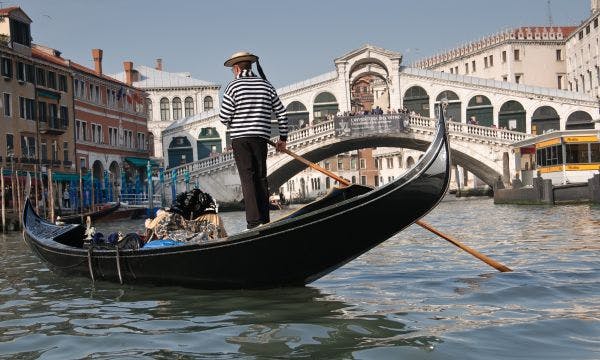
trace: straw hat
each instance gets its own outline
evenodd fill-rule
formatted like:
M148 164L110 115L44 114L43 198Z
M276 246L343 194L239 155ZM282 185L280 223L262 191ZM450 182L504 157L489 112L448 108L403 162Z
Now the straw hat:
M235 64L244 61L248 61L252 63L257 61L258 57L246 51L241 51L233 54L229 59L225 61L224 66L228 67L232 67Z

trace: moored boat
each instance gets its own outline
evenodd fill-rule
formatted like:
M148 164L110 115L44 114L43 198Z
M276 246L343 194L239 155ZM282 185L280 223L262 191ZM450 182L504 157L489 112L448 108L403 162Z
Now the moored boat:
M141 248L137 250L106 250L83 247L84 228L79 225L58 226L47 222L37 216L30 203L26 204L23 216L25 225L24 238L31 248L53 271L70 276L85 276L90 278L131 283L161 285L177 285L200 288L262 288L308 284L335 270L393 236L424 216L436 206L447 191L449 179L449 148L444 120L440 119L434 139L426 152L415 166L392 182L375 189L358 185L336 189L321 199L305 206L291 214L271 223L221 239L161 248Z

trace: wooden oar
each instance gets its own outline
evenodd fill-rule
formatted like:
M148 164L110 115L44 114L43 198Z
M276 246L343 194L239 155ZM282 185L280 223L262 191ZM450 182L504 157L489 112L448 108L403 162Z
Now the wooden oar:
M512 271L510 268L467 246L461 243L457 240L442 232L434 228L427 223L417 219L416 224L426 229L448 241L459 248L465 251L489 265L502 272L508 272ZM327 170L316 164L311 162L304 158L285 148L281 151L291 156L295 159L320 172L336 180L341 184L347 186L352 185L349 181ZM275 147L277 147L275 143L269 140L268 139L267 143Z

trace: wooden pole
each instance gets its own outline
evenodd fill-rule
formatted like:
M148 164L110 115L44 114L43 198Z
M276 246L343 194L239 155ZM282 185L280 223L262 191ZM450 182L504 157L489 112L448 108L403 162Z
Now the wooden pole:
M439 236L484 262L502 272L508 272L512 270L504 265L490 258L463 244L449 236L434 228L430 225L418 219L415 223ZM286 149L281 152L283 152L289 155L316 170L319 171L336 180L341 184L347 186L352 185L349 181L329 171ZM268 143L273 146L277 145L269 139Z
M12 205L11 210L14 212L16 212L16 207L15 205L17 196L16 195L16 189L14 175L14 162L11 162L11 193Z
M1 197L1 208L2 224L2 228L3 232L6 232L6 216L5 199L5 195L4 174L4 168L0 166L0 177Z
M83 201L83 197L84 193L83 188L82 171L80 167L79 172L79 200L80 210L79 208L81 218L81 222L82 224L84 223L83 218L84 218Z
M91 182L91 207L90 211L93 212L94 210L95 201L95 197L94 188L95 190L94 184L93 169L90 174Z
M37 178L37 165L34 165L34 179L35 193L35 197L36 211L39 215L39 196Z
M52 169L48 167L48 181L49 205L49 209L50 213L49 221L53 223L54 223L54 195L53 182Z
M19 226L22 226L21 221L22 217L21 206L21 194L20 181L18 175L18 169L15 174L16 178L17 198L17 207L18 215L19 223L18 221Z

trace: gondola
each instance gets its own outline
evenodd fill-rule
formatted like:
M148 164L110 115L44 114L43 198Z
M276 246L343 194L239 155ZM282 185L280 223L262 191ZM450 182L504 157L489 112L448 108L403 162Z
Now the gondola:
M271 288L285 286L302 286L318 279L340 267L393 236L424 216L436 206L447 191L449 180L449 148L445 123L442 117L438 122L435 138L419 162L402 176L387 184L375 189L366 186L354 185L334 190L320 200L309 204L289 215L265 225L221 239L205 242L158 248L141 248L137 250L105 250L83 247L84 228L79 225L58 226L47 222L37 216L29 203L24 207L24 238L30 247L51 270L69 276L79 276L129 284L173 285L207 289Z
M67 224L84 224L88 216L89 216L92 221L98 220L105 216L110 214L117 210L120 206L120 202L117 202L116 204L105 206L95 212L91 212L83 214L77 214L65 216L60 216L60 221Z

